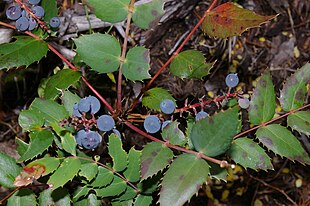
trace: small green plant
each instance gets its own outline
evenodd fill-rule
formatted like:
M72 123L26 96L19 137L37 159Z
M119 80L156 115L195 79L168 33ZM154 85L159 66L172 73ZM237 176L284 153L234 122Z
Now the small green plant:
M15 0L14 9L10 6L8 18L16 21L20 9L27 11L40 25L31 32L22 24L14 26L0 21L1 25L24 31L24 35L15 36L13 42L0 45L0 69L10 69L22 66L28 66L44 57L50 49L66 63L65 67L44 81L40 87L41 91L28 108L20 113L19 124L29 136L29 143L17 138L18 150L20 157L17 161L0 152L0 184L6 188L16 188L7 201L7 205L18 205L18 201L26 205L101 205L101 199L108 197L112 205L129 205L144 206L154 204L154 194L158 194L158 204L165 206L171 205L180 206L187 202L209 178L225 179L229 168L234 168L236 164L255 170L272 170L273 166L266 150L302 164L310 164L309 156L292 132L293 131L310 135L310 111L302 111L310 106L306 101L307 86L310 80L310 63L306 64L289 77L284 84L277 102L277 98L271 75L268 71L262 74L250 99L244 98L242 90L236 90L239 80L237 74L228 74L226 78L228 92L213 99L198 101L190 105L180 102L184 107L176 108L176 99L165 89L156 87L150 88L158 76L170 64L169 71L179 78L193 78L200 79L209 75L213 62L207 63L202 52L195 50L182 51L183 46L200 25L208 36L224 38L238 35L250 28L270 20L276 16L260 16L233 3L226 3L214 8L216 0L211 5L178 49L153 77L149 74L150 66L150 51L141 45L127 49L127 42L131 22L142 29L148 29L151 24L164 14L164 0L155 0L135 6L134 0L88 0L88 6L95 9L96 16L104 21L114 23L127 20L126 35L122 46L117 38L109 34L94 33L81 36L75 39L76 50L75 65L70 62L46 41L60 24L55 0L29 1L29 4L40 4L45 13L40 15L26 3L20 0ZM97 73L105 73L118 72L116 107L111 106L103 95L97 92L76 65L85 65ZM122 100L123 77L128 81L145 81L146 85L131 105L123 105ZM133 147L126 152L122 146L126 140L121 131L122 125L152 141L139 150ZM92 92L94 96L80 97L73 92L82 80ZM252 128L241 132L242 124L240 110L247 110ZM149 109L147 113L139 114L133 113L141 97L143 106ZM211 115L204 111L204 107L213 103L222 105ZM101 156L97 154L96 148L104 143L107 147L107 155ZM38 196L30 189L30 185L42 188ZM283 114L276 116L276 105L281 107ZM286 124L278 124L276 120L287 117ZM255 131L255 140L246 136L250 131ZM181 120L185 124L183 129L179 128ZM102 105L109 113L103 113Z

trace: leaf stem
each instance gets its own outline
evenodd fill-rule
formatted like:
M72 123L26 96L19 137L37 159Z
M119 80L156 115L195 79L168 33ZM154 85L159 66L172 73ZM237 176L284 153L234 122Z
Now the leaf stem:
M202 17L191 31L183 41L178 48L162 67L161 67L147 84L144 88L142 88L140 93L139 94L135 99L129 111L132 111L135 107L141 97L144 93L152 84L155 80L161 73L170 63L178 54L189 40L194 33L199 27L201 25L207 14L214 6L216 4L217 0L213 0L212 4L209 7Z
M308 105L305 105L299 108L286 113L270 120L254 127L240 133L233 137L235 138L232 139L236 140L235 139L239 138L244 135L250 132L258 129L262 127L272 123L291 114L296 113L296 112L306 108L310 107L310 104L306 104Z
M131 0L128 8L128 12L126 26L125 35L122 50L118 75L117 94L117 103L116 114L118 114L121 112L122 108L122 68L126 58L126 54L128 41L130 26L131 25L132 13L133 13L135 0Z

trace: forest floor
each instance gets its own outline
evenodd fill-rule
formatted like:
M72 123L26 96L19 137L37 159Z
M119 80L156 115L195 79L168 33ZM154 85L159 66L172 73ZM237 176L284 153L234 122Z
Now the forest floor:
M238 72L241 81L240 85L245 93L252 93L255 80L267 69L271 72L277 92L287 77L310 60L310 0L242 0L237 2L244 7L252 10L261 15L272 15L279 14L275 21L271 21L258 28L253 28L239 36L226 40L207 37L200 29L194 34L184 49L198 49L204 53L209 62L217 60L210 75L202 80L182 80L173 76L167 71L163 72L154 85L168 89L179 102L207 97L221 93L225 90L224 77L229 72ZM198 205L202 206L223 205L235 206L242 205L268 206L283 205L310 205L310 167L295 163L270 153L274 167L274 171L260 171L246 170L239 168L229 174L227 182L210 180L208 185L204 186L188 205ZM21 69L6 71L0 70L0 152L4 152L14 157L18 157L16 150L15 137L26 139L25 135L18 124L18 115L21 110L26 108L37 95L37 88L41 80L51 74L56 66L62 66L62 62L51 53L38 64L32 65L27 69ZM195 25L208 6L209 1L195 0L176 0L167 2L166 9L178 8L159 25L154 25L153 30L144 31L132 26L131 44L144 45L151 50L151 74L155 73L174 51L184 37ZM61 11L60 16L65 16L69 10L73 16L84 16L84 7L78 4L70 4L71 1L58 1ZM104 91L108 98L113 102L116 96L108 78L102 77L108 81L95 82L94 86ZM89 31L76 31L62 34L62 38L53 39L52 41L59 46L71 48L72 42L69 36L75 37L74 32L86 33ZM143 146L147 140L140 140L136 135L127 129L125 133L131 141L125 144ZM309 137L304 137L299 134L295 134L302 142L309 154L310 150ZM140 82L128 84L124 93L132 94L133 89L139 86ZM3 11L5 7L4 3L0 3L0 20L4 19ZM122 40L121 31L113 28L112 32ZM80 89L80 95L87 94L87 89ZM94 82L100 78L93 75L89 77ZM0 197L7 191L0 187ZM95 31L106 31L108 28L96 28ZM107 82L105 86L101 84ZM133 98L129 96L125 98Z

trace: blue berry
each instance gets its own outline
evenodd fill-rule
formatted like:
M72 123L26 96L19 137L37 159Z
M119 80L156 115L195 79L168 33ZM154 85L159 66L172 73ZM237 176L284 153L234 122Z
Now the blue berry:
M33 14L39 18L42 18L44 15L44 11L43 7L39 6L34 6L32 9Z
M82 139L86 137L86 131L83 129L80 130L80 132L79 130L75 136L76 143L81 146L82 146Z
M52 18L51 18L49 23L50 27L55 29L59 27L61 23L60 18L58 17L54 17Z
M93 114L97 113L100 109L101 105L100 102L96 97L92 96L88 96L87 99L89 102L90 106L90 110L92 114Z
M225 82L228 87L232 88L237 86L239 82L239 79L237 74L236 73L234 74L228 74L226 77Z
M29 27L29 23L28 18L24 17L20 17L16 22L16 29L20 31L26 31Z
M249 99L245 98L240 98L239 100L238 98L238 103L241 109L242 108L243 109L247 109L250 105L250 103Z
M88 131L87 133L86 131L86 136L83 138L82 138L81 142L83 147L87 149L95 149L99 144L102 140L102 139L101 135L97 132L93 131Z
M169 99L164 99L166 100L161 101L160 106L161 111L166 114L172 114L174 111L176 107L175 103L173 103L175 102Z
M28 19L29 23L29 27L28 30L30 31L34 29L37 25L37 23L35 19L31 16L30 15Z
M197 121L201 120L207 117L208 115L208 113L203 111L201 111L197 113L195 119Z
M109 131L113 129L115 125L115 122L113 118L109 115L102 115L98 118L97 122L97 126L100 131L104 131L105 132Z
M161 127L161 123L160 119L156 116L155 115L151 115L146 118L145 117L144 123L144 127L147 132L153 134L159 131Z
M41 0L28 0L28 3L34 5L35 5L39 4Z
M167 120L163 122L162 125L161 130L163 131L164 128L169 125L172 121L171 120Z
M83 115L79 112L78 107L78 103L75 103L73 107L73 116L76 117L80 117Z
M78 110L81 112L85 113L89 111L90 109L90 103L87 98L83 98L79 101L78 106Z
M20 18L22 13L22 10L20 6L11 6L7 8L6 13L7 18L11 20L16 20Z

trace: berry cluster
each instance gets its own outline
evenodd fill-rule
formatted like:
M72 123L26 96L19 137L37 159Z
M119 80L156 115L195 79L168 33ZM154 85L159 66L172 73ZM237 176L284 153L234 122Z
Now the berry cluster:
M99 133L99 131L104 132L108 135L113 133L117 135L121 138L121 134L118 130L114 129L115 125L114 119L109 115L101 115L97 120L94 115L99 111L101 106L100 101L96 97L92 96L87 96L89 97L82 98L79 102L74 105L73 110L73 114L72 123L76 125L82 125L82 128L76 133L75 137L77 144L87 149L91 149L92 150L96 148L102 141L102 137ZM98 130L94 131L95 125L96 125ZM91 118L87 117L91 116Z
M41 19L44 17L44 12L45 14L43 7L39 6L38 4L39 4L41 0L28 0L26 4L24 5L31 9L32 14L28 13L29 12L23 9L22 9L20 5L12 5L7 8L6 13L7 18L11 20L16 21L15 26L16 24L16 29L20 31L27 31L25 30L31 31L37 27L37 22L36 18ZM61 23L59 17L54 17L50 20L49 24L51 28L55 29L59 27ZM33 15L36 17L34 19Z

